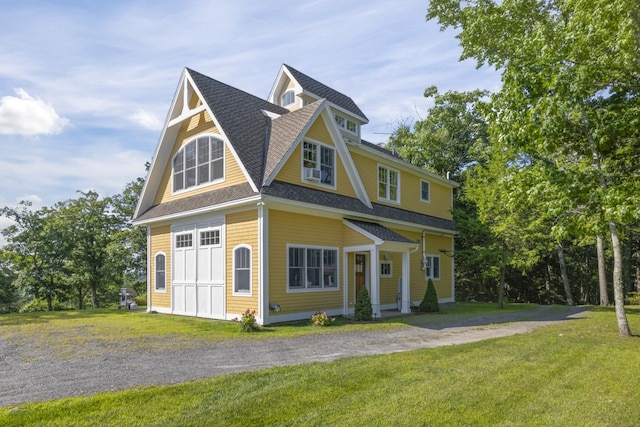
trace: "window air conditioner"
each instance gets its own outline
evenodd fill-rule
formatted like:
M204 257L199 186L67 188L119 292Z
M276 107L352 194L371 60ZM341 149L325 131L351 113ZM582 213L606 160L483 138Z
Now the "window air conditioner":
M305 168L304 171L304 176L306 180L316 181L320 181L321 176L321 172L319 169L309 168Z

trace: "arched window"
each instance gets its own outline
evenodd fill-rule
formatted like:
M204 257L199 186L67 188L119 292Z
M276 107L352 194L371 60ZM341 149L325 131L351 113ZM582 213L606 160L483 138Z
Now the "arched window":
M155 291L166 291L166 256L162 253L158 253L155 257Z
M224 142L211 136L203 136L195 139L183 146L176 154L173 159L173 192L188 188L222 179L224 178Z
M234 279L234 293L249 294L251 293L251 251L250 247L242 245L244 246L239 246L234 249L233 263Z

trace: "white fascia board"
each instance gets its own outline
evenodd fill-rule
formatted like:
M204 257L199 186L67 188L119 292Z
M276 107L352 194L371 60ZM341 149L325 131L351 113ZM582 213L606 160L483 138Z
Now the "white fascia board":
M134 219L143 211L151 207L161 179L164 172L164 167L167 163L171 147L167 150L162 148L166 146L165 140L170 139L174 141L178 131L173 128L170 132L168 125L170 118L174 111L186 78L188 74L186 68L183 71L175 92L169 109L167 113L162 131L152 159L150 168L145 179L142 191L134 215Z
M295 150L302 140L312 125L320 114L324 106L325 100L321 105L307 122L287 151L282 157L273 171L270 176L266 177L263 185L268 186L270 185L292 155Z
M330 134L342 161L352 186L354 189L358 197L364 204L370 208L372 207L371 201L369 198L361 178L356 167L342 134L334 120L327 102L323 105L321 113L322 114Z
M214 123L222 138L226 145L229 149L232 154L238 165L242 171L245 178L250 185L253 191L257 193L258 189L256 185L251 178L243 163L240 160L238 155L222 127L213 113L210 107L206 102L202 94L199 89L192 80L191 76L187 72L187 77L192 85L193 88L197 95L205 106L206 106L206 110ZM226 170L226 164L225 166L225 172Z
M235 207L239 207L247 204L256 203L263 199L261 195L257 194L253 196L228 202L205 207L186 211L178 212L173 214L156 217L141 221L134 221L133 225L142 226L148 226L157 223L174 221L177 219L211 213Z
M384 241L380 239L376 236L359 227L351 222L345 219L344 221L343 219L343 224L352 229L358 233L368 238L374 242L374 245L381 245Z
M423 230L435 235L450 236L454 236L458 234L456 231L427 226L421 224L372 215L320 205L290 200L267 195L263 195L262 199L265 203L269 203L269 208L278 210L285 209L289 212L306 214L338 219L351 218L357 220L366 220L378 223L382 222L396 226L401 229L412 230Z
M376 159L384 159L389 162L394 163L399 168L407 169L445 185L451 187L458 187L461 185L454 181L445 178L432 172L426 170L400 159L385 155L372 148L369 147L361 143L348 142L349 146L354 148L374 155Z

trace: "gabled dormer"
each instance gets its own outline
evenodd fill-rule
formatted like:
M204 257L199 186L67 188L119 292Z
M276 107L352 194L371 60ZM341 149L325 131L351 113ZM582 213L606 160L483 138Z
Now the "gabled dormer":
M328 101L332 117L340 130L343 137L347 140L360 143L361 126L368 123L368 119L351 98L329 87L283 63L268 98L270 102L293 111L323 98Z

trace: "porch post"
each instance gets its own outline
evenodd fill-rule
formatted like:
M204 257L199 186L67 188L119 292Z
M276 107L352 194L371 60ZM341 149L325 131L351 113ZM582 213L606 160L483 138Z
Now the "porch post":
M401 313L411 313L410 304L410 252L404 251L402 257L402 302Z
M377 246L374 246L371 252L370 269L370 275L371 283L370 290L371 290L370 294L373 314L374 318L381 318L380 305L380 291L379 268L379 252Z

